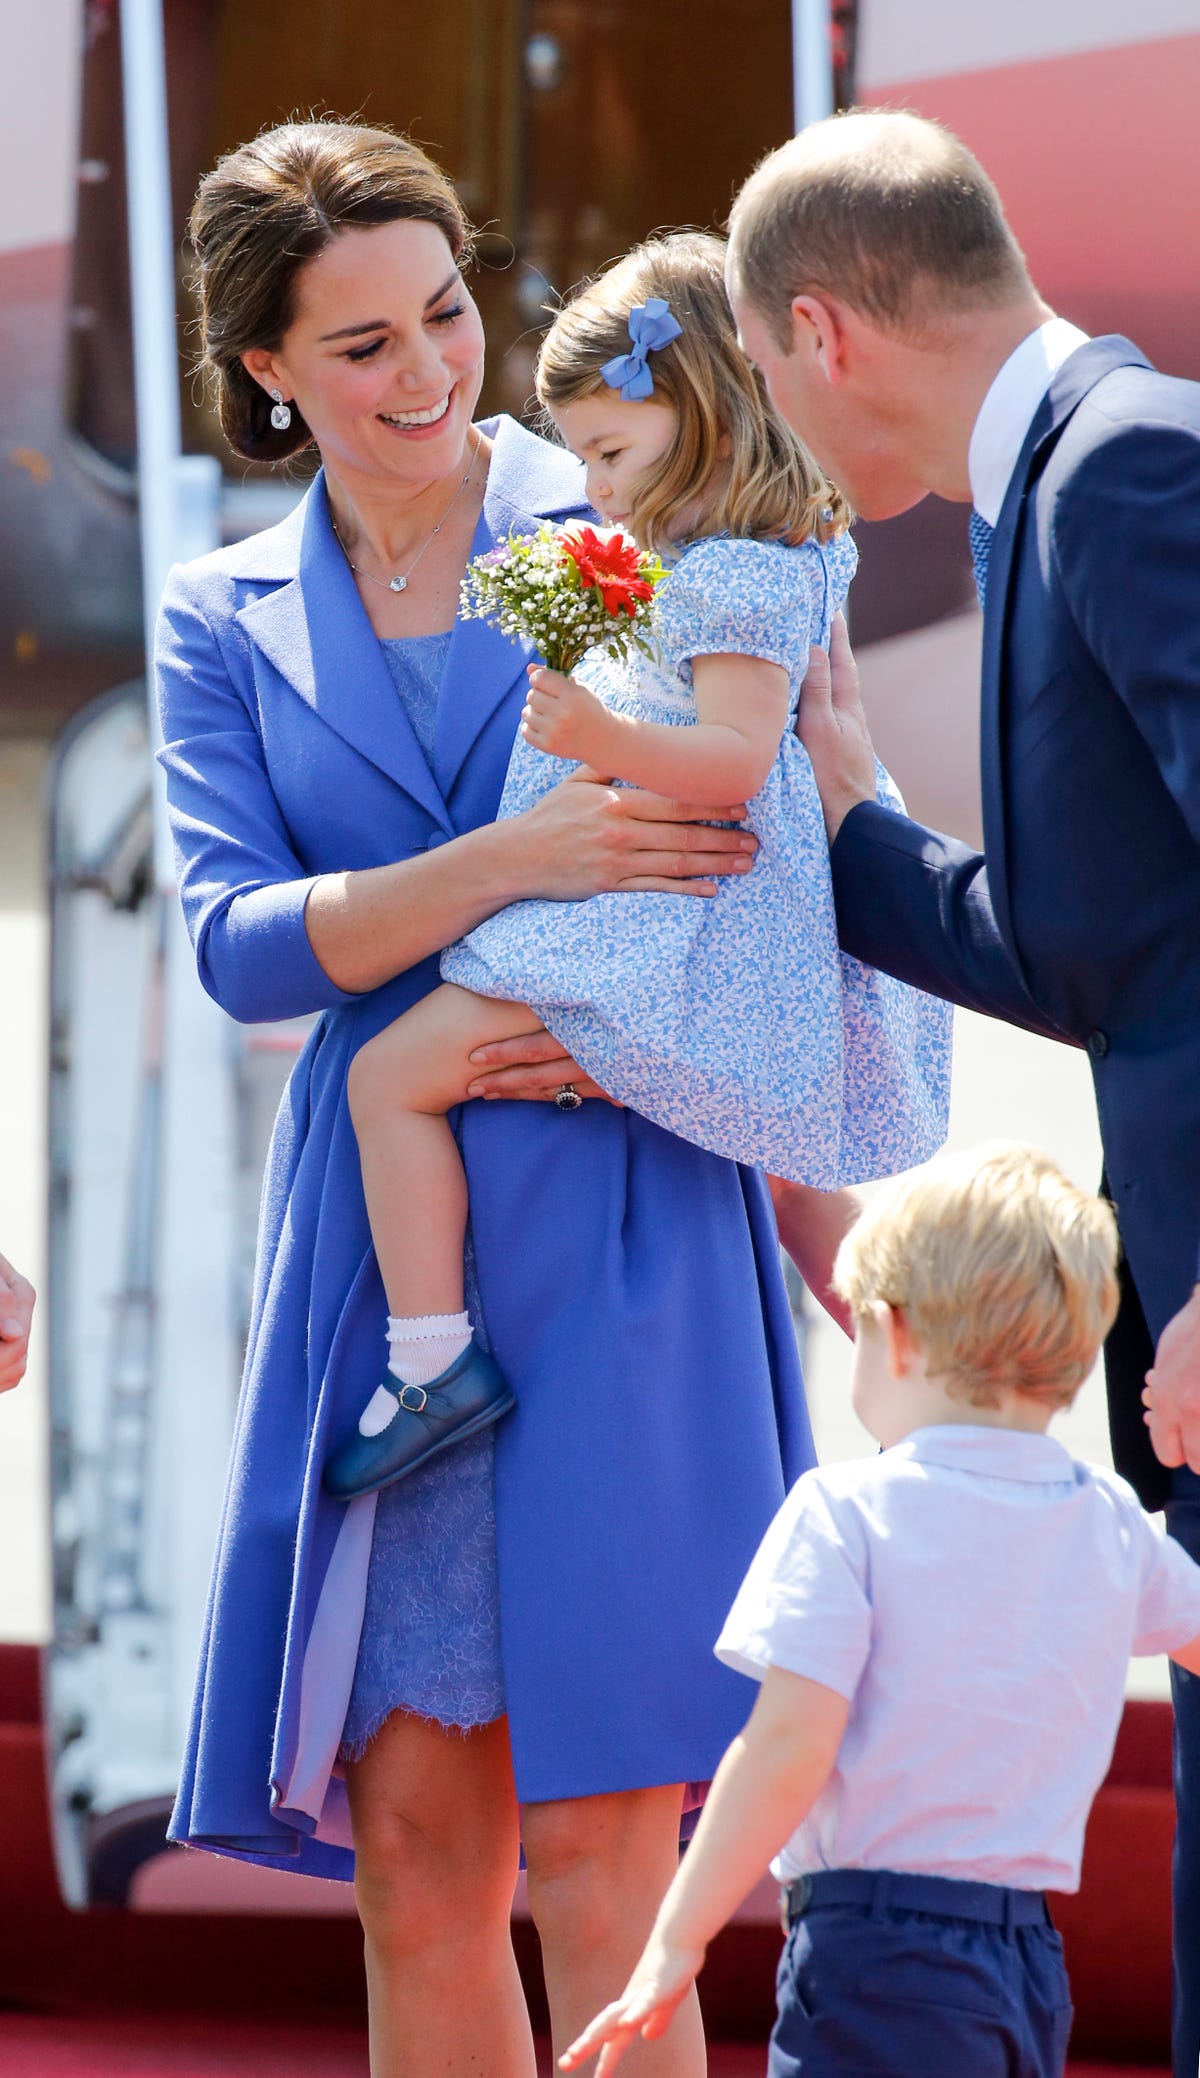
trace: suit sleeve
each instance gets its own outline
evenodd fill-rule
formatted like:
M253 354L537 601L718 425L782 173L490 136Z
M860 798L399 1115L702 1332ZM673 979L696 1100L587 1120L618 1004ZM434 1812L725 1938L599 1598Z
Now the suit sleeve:
M1200 433L1186 426L1113 422L1107 437L1093 443L1058 495L1054 517L1054 550L1066 601L1080 635L1128 711L1194 839L1200 843L1200 613L1197 609L1197 574L1200 563Z
M878 803L863 802L844 819L832 849L831 860L840 942L845 952L928 993L1056 1040L1068 1038L1036 1007L1003 944L991 904L983 855Z
M164 746L158 755L165 772L180 897L202 984L209 995L234 1019L247 1023L278 1020L355 1000L329 980L314 955L305 929L305 906L316 876L303 874L269 778L260 734L227 666L217 633L191 595L185 570L175 569L168 580L155 639L155 675Z

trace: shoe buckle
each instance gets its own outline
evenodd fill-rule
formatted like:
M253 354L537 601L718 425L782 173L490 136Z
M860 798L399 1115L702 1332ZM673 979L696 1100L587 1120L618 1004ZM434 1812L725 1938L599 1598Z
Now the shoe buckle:
M407 1383L402 1385L397 1395L399 1406L406 1411L419 1413L424 1411L427 1405L428 1396L423 1387L413 1384Z

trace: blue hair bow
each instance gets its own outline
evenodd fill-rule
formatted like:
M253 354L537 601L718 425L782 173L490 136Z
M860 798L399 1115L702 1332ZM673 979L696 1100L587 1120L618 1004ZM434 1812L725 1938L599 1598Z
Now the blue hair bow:
M663 348L682 333L682 327L672 314L666 299L654 297L632 308L628 319L632 350L605 363L599 371L608 387L618 390L623 401L643 400L652 396L654 385L648 362L649 352Z

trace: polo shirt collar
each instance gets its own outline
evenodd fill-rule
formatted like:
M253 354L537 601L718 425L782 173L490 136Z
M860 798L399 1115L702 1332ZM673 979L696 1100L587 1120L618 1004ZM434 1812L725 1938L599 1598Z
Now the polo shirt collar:
M895 1453L918 1463L972 1473L981 1477L1005 1479L1036 1485L1074 1484L1074 1462L1065 1447L1052 1436L971 1424L943 1424L917 1429L892 1448Z

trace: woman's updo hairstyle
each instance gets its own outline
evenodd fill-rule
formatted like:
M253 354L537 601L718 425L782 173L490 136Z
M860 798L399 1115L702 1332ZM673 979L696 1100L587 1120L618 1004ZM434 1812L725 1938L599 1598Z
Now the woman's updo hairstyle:
M344 229L375 227L401 219L429 223L443 231L456 262L469 252L472 229L449 179L419 147L390 129L326 119L278 125L222 158L200 184L189 220L189 237L197 259L203 368L212 380L221 429L237 454L257 462L281 462L311 445L311 432L292 399L290 427L280 432L270 424L271 399L242 365L241 355L250 349L278 349L294 318L297 275Z

